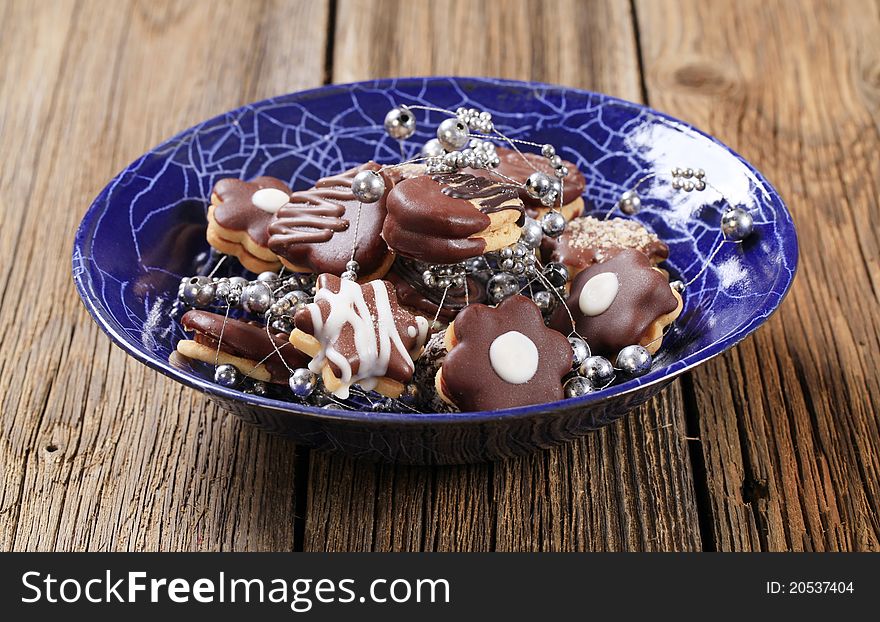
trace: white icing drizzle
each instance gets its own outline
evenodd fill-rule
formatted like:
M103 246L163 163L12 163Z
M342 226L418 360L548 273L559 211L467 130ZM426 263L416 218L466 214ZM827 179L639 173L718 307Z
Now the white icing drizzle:
M579 296L579 308L585 316L596 316L602 314L611 306L617 295L619 287L619 283L617 275L611 272L605 272L592 277L584 285Z
M489 348L489 357L492 368L501 379L512 384L523 384L529 381L537 372L539 361L539 356L537 348L533 341L525 335L517 331L509 331L495 338Z
M376 312L375 318L371 313L360 286L352 281L342 278L338 294L326 288L319 289L315 296L315 303L321 300L328 301L330 312L324 321L318 304L309 305L315 338L322 344L321 352L309 363L309 369L318 374L327 360L339 369L341 385L333 394L342 399L347 399L351 385L358 384L368 391L376 387L378 378L385 376L394 350L398 352L410 369L414 369L412 357L420 350L427 336L428 324L424 318L416 317L418 328L409 326L418 332L419 338L412 352L407 350L397 329L387 288L381 279L365 285L373 288ZM359 360L358 371L355 375L346 356L338 351L333 344L346 325L351 325L355 349Z
M269 213L274 214L282 207L288 203L290 198L288 193L276 188L263 188L258 190L252 195L251 200L254 206Z

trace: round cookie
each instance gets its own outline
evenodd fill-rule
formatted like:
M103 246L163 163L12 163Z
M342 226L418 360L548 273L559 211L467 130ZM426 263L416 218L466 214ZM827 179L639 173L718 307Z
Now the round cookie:
M435 317L444 324L451 322L459 312L469 304L473 303L486 302L486 284L471 276L467 276L465 282L468 289L450 287L444 296L443 292L425 287L422 281L422 269L412 261L399 256L385 278L395 286L399 303L415 314L423 315L431 320Z
M635 249L645 254L655 266L669 257L669 249L667 245L637 221L623 218L600 219L590 216L581 216L570 221L562 235L555 239L545 236L542 241L541 249L542 257L547 261L560 262L566 265L573 276L595 263L600 263L609 259L624 249Z
M435 386L443 399L464 411L490 410L550 402L564 399L563 378L571 369L573 353L567 338L555 330L546 327L540 310L530 299L516 294L495 307L478 304L468 306L445 331L445 345L448 352L435 379Z
M177 352L187 358L211 364L232 364L243 374L255 380L280 384L287 384L290 375L289 368L294 369L304 366L309 358L293 348L283 333L268 334L264 327L202 310L190 310L181 317L181 324L186 331L195 333L193 339L179 341L176 348Z
M249 182L231 178L222 179L215 184L208 213L207 239L210 245L220 252L237 257L245 268L255 273L277 270L281 264L275 253L269 249L269 235L267 228L277 210L287 203L291 189L283 182L275 178L263 176Z
M495 151L501 163L493 170L521 184L536 170L543 172L554 180L554 170L546 158L536 153L526 152L519 153L513 149L498 146ZM586 179L574 164L568 161L562 161L569 170L569 174L562 180L563 203L559 210L568 221L582 213L584 207L583 194L586 188ZM530 197L524 188L520 188L519 193L528 216L538 219L550 210L541 204L540 200ZM465 172L484 177L499 179L486 169L464 169Z
M559 305L551 317L550 325L564 335L571 334L572 326L566 307L574 319L576 332L586 340L593 353L612 358L627 345L640 344L652 354L660 348L664 328L673 322L681 312L682 302L680 295L671 288L664 273L652 265L647 255L635 249L623 249L605 262L592 265L581 272L573 281L565 306Z
M460 173L446 173L420 176L400 181L388 195L387 204L388 214L382 232L384 239L393 250L402 256L434 264L451 264L511 245L519 239L521 225L524 221L523 206L516 187L499 181Z
M398 398L414 372L414 360L420 353L428 335L428 319L410 314L398 304L394 287L389 282L378 280L362 284L325 273L318 277L314 302L298 310L294 317L295 330L290 334L290 341L296 349L312 357L309 367L314 373L321 373L326 389L341 399L347 399L351 385L359 384L366 390L375 390L389 397Z
M386 192L377 203L361 204L354 196L351 190L352 181L357 173L366 170L379 171L381 167L372 161L337 175L321 179L309 190L294 192L290 197L289 203L279 210L268 228L269 236L268 245L286 267L296 272L343 274L352 255L352 250L356 248L354 259L360 264L359 281L364 282L383 276L389 269L394 258L381 236L382 226L386 216L386 198L393 183L390 177L380 172L386 183Z

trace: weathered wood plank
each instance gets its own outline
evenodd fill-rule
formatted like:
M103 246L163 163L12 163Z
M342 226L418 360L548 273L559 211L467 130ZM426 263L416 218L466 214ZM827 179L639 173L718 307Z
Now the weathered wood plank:
M691 0L673 2L637 1L649 103L709 130L762 168L787 200L799 230L802 263L790 298L769 325L735 351L694 372L693 379L709 499L709 537L716 548L726 550L880 550L880 407L880 314L878 310L880 167L876 154L880 151L880 6L875 2L764 2L708 3Z
M311 458L304 548L314 550L503 550L698 549L701 545L688 453L681 390L675 385L664 396L616 425L576 443L506 463L432 469L363 464L338 456L315 452ZM640 99L640 79L629 3L621 2L546 2L511 1L500 3L440 2L376 2L344 0L338 6L332 80L345 81L388 75L465 74L541 80L597 89L635 100Z
M152 372L114 348L83 310L71 284L69 250L74 229L90 200L114 173L143 151L184 127L247 101L319 83L323 77L327 2L112 2L59 0L53 3L3 2L5 33L0 40L0 138L3 154L16 153L13 174L0 177L0 376L0 458L5 468L0 480L0 548L21 550L290 549L294 547L294 447L289 442L268 436L217 410L202 396Z

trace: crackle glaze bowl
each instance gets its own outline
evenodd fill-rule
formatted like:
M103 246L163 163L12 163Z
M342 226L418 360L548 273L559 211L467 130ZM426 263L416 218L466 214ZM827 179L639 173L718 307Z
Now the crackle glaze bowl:
M246 105L184 131L138 158L103 189L83 217L73 247L73 275L79 294L93 318L117 345L140 361L186 385L199 390L242 419L310 446L342 450L364 457L423 464L462 463L502 458L555 444L583 435L620 417L653 396L678 375L729 349L758 328L781 303L794 277L798 254L795 227L779 195L757 170L717 140L657 111L601 94L543 84L490 79L433 77L392 79L322 87ZM637 217L670 246L670 257L665 266L675 278L697 280L685 291L683 312L666 338L649 374L583 396L546 404L502 410L453 414L405 414L321 409L249 394L214 384L204 373L169 364L169 357L183 333L171 311L180 277L194 273L208 248L205 237L207 199L219 178L270 175L289 182L294 189L308 188L319 178L371 159L386 163L399 161L399 143L386 135L381 124L388 109L399 103L432 105L452 109L462 106L491 111L495 124L511 137L555 144L563 157L576 163L587 179L586 213L604 213L643 176L656 171L661 176L641 192L644 206ZM702 273L701 269L722 238L719 229L720 216L727 204L747 208L754 216L755 232L741 244L725 244ZM668 182L668 171L675 167L703 167L711 187L702 192L674 191ZM413 156L442 118L437 113L420 114L417 134L405 144Z

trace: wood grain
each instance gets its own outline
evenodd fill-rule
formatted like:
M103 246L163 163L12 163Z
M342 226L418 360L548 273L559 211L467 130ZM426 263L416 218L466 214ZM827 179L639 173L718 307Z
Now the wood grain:
M799 231L801 260L798 277L789 299L769 325L730 354L698 369L693 375L694 401L699 414L700 460L705 464L711 546L726 550L880 550L880 434L878 430L880 383L880 314L878 310L880 167L876 154L880 151L880 6L875 2L802 2L796 1L707 3L696 0L673 2L638 1L637 6L649 103L711 131L761 167L787 200Z
M690 550L700 548L699 526L687 446L682 393L675 385L664 396L610 428L570 445L505 463L436 469L368 465L330 454L314 453L310 463L305 543L307 550L609 550L627 549ZM392 75L457 74L533 79L591 88L636 100L640 99L640 80L632 19L628 3L582 2L503 2L491 4L452 2L370 2L343 0L338 7L332 78L337 82Z
M219 411L201 396L143 367L110 344L81 307L70 280L70 246L76 226L91 199L111 176L143 151L185 127L247 101L316 84L322 80L328 5L310 0L283 3L223 2L22 2L0 3L3 23L11 26L0 40L0 149L14 156L13 174L0 177L0 400L0 461L0 547L4 550L103 550L294 549L295 449L289 442L260 433Z

